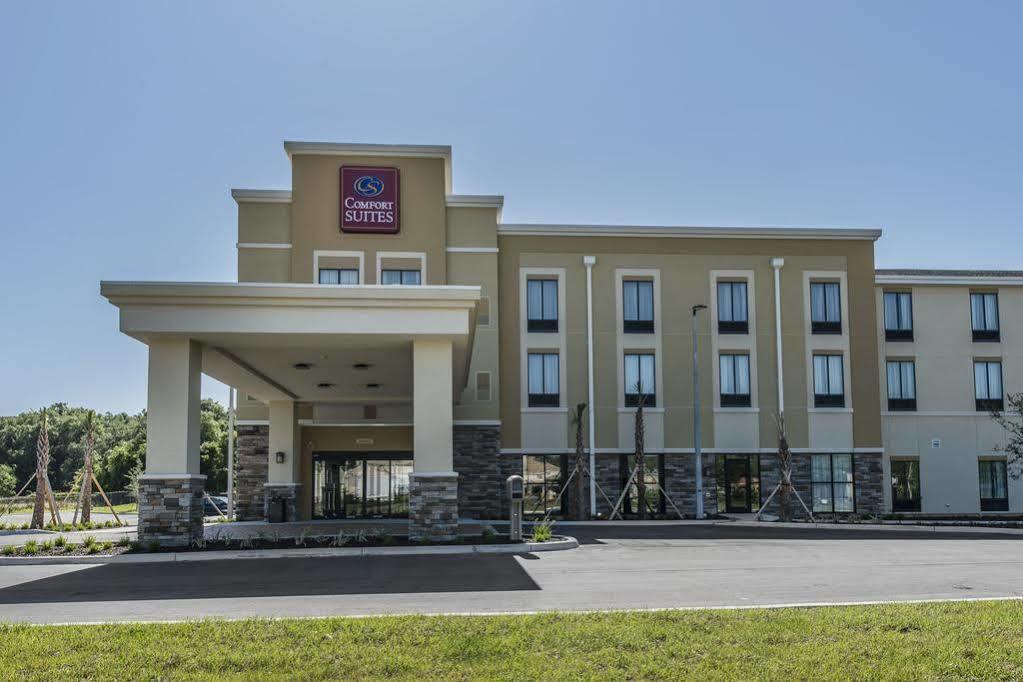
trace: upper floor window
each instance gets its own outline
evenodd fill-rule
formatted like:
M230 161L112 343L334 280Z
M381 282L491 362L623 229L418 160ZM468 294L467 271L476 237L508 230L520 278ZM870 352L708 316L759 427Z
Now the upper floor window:
M891 411L911 411L916 410L915 367L915 361L895 360L888 360L887 367L888 408Z
M357 269L341 268L320 268L318 272L318 279L320 284L345 285L355 285L359 284L359 272Z
M1005 460L986 460L979 460L979 471L980 503L981 511L1008 511L1007 469Z
M558 407L560 403L560 392L559 355L555 353L528 353L528 407Z
M722 354L719 359L720 403L721 407L751 407L750 380L750 369L749 356L745 354Z
M656 405L655 366L655 358L653 353L627 353L624 358L625 405L629 407L639 406L642 395L644 407L652 407Z
M527 331L532 332L558 332L558 281L554 279L527 279Z
M912 295L908 292L884 292L884 312L885 336L887 341L913 341Z
M381 284L386 285L421 285L421 274L420 270L406 269L383 269L381 272Z
M835 354L814 354L813 359L814 399L815 407L844 407L844 383L843 356Z
M810 286L811 298L811 331L815 334L841 334L841 319L840 286L838 282L812 282Z
M748 316L747 283L742 281L734 282L717 282L717 291L718 331L721 334L741 334L748 333Z
M628 333L654 333L654 305L653 282L649 280L626 280L622 282L623 292L623 332Z
M970 293L973 341L999 341L999 321L998 298L996 293Z
M1000 411L1004 409L1004 403L1002 389L1002 365L1000 361L974 361L975 379L975 388L976 410L981 411Z

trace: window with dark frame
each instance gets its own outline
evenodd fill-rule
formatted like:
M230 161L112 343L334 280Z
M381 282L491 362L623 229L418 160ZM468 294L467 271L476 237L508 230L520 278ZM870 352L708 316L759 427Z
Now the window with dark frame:
M1007 466L1005 460L985 460L978 461L980 496L980 503L981 511L1008 511Z
M971 307L971 321L973 341L1000 341L1000 333L998 301L997 293L970 293Z
M624 373L625 391L624 402L626 407L638 407L641 392L644 398L643 407L656 407L655 356L651 353L636 353L630 352L624 356Z
M814 397L815 407L826 407L837 408L845 406L844 393L844 379L843 356L835 354L814 354L813 359Z
M893 411L913 411L917 409L916 397L915 362L911 360L887 360L887 369L888 410Z
M811 467L812 507L814 512L833 512L838 513L855 511L854 457L850 454L813 454L811 458Z
M1004 407L1002 379L1002 365L1001 361L974 360L976 410L984 412L997 411L1002 411Z
M721 407L751 407L750 372L750 362L749 355L744 354L722 353L719 358L719 365L720 403Z
M913 341L913 333L912 293L908 292L885 292L883 297L884 303L884 316L885 336L887 341Z
M350 268L319 268L318 275L318 284L341 285L359 285L359 270Z
M811 332L815 334L841 334L842 329L841 322L841 307L840 286L838 282L810 282L811 304Z
M558 407L560 403L560 394L559 355L555 353L528 353L528 407Z
M527 279L527 332L558 332L558 281L554 279Z
M624 280L622 284L623 294L623 332L628 333L654 333L654 307L653 282L649 280Z
M661 490L661 483L664 479L664 455L645 455L644 462L644 472L646 511L653 515L662 515L666 513L666 501ZM636 460L635 455L621 454L619 458L619 489L624 489L629 480L632 471L635 467ZM622 501L622 514L627 517L638 513L638 488L634 479Z
M892 459L891 464L892 508L896 512L921 512L920 479L920 471L919 460L915 459L909 460L896 460Z
M383 269L381 272L381 284L386 285L421 285L421 274L420 270L414 269Z
M748 308L747 285L746 281L718 281L717 286L717 296L718 330L719 334L748 334Z
M565 515L568 509L569 495L562 495L559 505L555 506L564 481L567 462L567 455L523 455L524 502L523 515L544 517L549 514L558 515Z

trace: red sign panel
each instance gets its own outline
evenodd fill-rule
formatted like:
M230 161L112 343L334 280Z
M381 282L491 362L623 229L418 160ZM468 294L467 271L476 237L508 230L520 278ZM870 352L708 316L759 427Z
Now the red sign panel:
M354 233L380 233L391 234L396 233L400 230L399 213L399 170L395 168L342 166L340 170L340 231Z

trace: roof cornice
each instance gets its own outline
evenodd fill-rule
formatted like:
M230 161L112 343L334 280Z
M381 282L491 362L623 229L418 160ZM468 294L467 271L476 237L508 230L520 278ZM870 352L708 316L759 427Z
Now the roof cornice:
M292 192L288 190L246 189L231 189L231 197L238 203L291 203L292 199Z
M449 195L445 197L446 206L451 207L499 208L503 207L504 199L503 195Z
M830 240L863 240L876 241L882 234L881 229L786 228L764 227L710 227L664 226L597 225L552 224L500 224L497 233L502 236L570 236L593 237L647 237L692 238L755 239L807 239Z
M447 145L404 145L322 142L292 141L284 141L284 148L289 158L294 154L353 156L406 157L429 158L441 158L451 160L451 147Z
M959 275L946 276L938 275L899 275L877 274L874 282L879 285L903 285L962 286L992 287L997 286L1023 286L1023 277L997 277L977 275L973 276Z

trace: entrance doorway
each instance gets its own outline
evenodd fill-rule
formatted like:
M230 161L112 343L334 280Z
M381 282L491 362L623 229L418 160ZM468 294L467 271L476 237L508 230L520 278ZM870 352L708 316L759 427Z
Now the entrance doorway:
M719 513L751 513L759 511L761 503L760 473L759 455L729 455L718 455L716 463L718 509Z
M403 518L409 515L409 483L413 468L412 454L408 452L375 452L371 453L313 453L313 518L324 519L380 518Z

